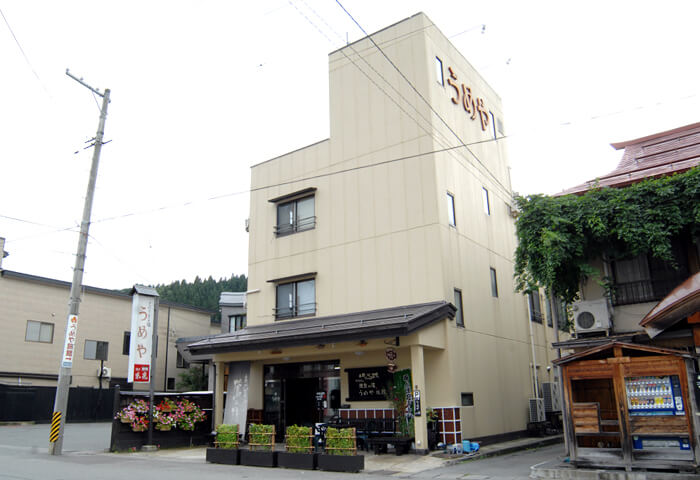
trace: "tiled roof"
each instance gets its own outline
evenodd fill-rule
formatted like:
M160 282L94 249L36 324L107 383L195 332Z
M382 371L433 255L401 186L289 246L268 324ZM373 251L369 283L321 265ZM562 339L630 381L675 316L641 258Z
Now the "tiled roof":
M653 178L686 171L700 164L700 122L682 127L633 140L611 144L614 148L618 149L624 148L623 156L616 169L607 174L556 194L558 196L569 194L581 194L592 188L613 187L621 187L638 182L646 178Z
M201 341L191 343L188 348L193 355L256 350L261 349L322 344L365 339L403 336L448 317L453 319L456 309L452 304L444 301L426 303L322 317L293 320L285 320L259 325L250 326L235 332L213 336Z

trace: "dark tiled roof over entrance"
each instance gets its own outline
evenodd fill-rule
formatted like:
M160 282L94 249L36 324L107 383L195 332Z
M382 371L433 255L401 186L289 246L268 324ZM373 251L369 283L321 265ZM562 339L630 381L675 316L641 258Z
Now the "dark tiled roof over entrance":
M339 315L295 320L284 320L261 325L249 326L242 330L232 333L213 336L201 341L191 343L188 348L192 355L256 350L258 349L322 344L365 339L402 336L407 335L447 317L454 318L456 309L453 305L444 301L433 302Z

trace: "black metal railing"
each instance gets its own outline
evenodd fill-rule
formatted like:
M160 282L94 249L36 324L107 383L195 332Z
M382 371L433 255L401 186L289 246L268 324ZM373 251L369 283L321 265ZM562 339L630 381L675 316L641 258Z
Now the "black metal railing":
M316 216L311 216L313 217L309 217L298 219L291 223L287 223L279 224L274 226L274 232L276 236L282 236L287 235L298 232L309 230L315 228L316 220Z
M662 299L684 280L681 276L675 278L659 280L643 280L639 281L614 284L612 290L612 302L614 306L642 303L658 301Z
M274 308L275 315L275 319L279 320L312 315L316 314L316 302L311 302L313 303L308 303L296 305L289 307Z

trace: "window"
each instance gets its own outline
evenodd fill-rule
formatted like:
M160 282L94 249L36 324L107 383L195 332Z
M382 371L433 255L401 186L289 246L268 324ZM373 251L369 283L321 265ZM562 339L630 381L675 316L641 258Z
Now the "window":
M435 59L436 77L437 83L441 85L442 86L444 86L444 75L443 64L440 58L436 56Z
M482 188L482 199L484 212L486 215L490 215L490 210L489 193L487 189L483 187Z
M553 327L553 314L554 312L552 311L550 298L549 296L545 296L545 309L546 313L547 325L549 327Z
M86 340L85 343L84 355L84 359L93 360L108 360L108 342L91 340Z
M123 343L122 354L125 355L129 355L130 351L130 331L125 331L123 337Z
M167 385L166 389L169 390L174 390L175 388L175 378L173 377L168 377L167 380Z
M277 204L277 224L275 230L276 236L282 236L315 228L315 196L308 196L283 203Z
M541 310L539 292L533 292L528 294L528 300L530 308L530 318L532 322L542 323L543 318Z
M680 241L672 241L672 253L678 268L674 268L671 264L655 258L650 255L642 254L632 258L612 262L614 281L612 292L612 305L623 305L658 301L662 299L684 280L688 277L689 273L687 259L687 249L683 247Z
M279 319L291 318L315 314L316 310L315 293L315 279L308 279L287 283L277 285L275 317Z
M450 193L448 191L447 195L447 199L448 217L449 225L454 226L456 226L456 218L455 213L454 196Z
M455 314L456 325L460 327L464 327L463 309L462 298L462 294L461 290L454 288L454 298L455 306L457 310Z
M54 324L50 323L28 320L27 323L25 337L25 341L48 343L53 343L53 336Z
M497 275L496 271L494 268L490 268L490 273L491 291L492 297L498 298Z
M178 350L177 354L176 363L176 367L179 368L189 368L189 364L184 358Z
M246 315L230 315L229 318L229 332L239 331L246 327L247 323Z
M473 406L474 404L474 400L473 393L471 392L462 392L461 395L461 405L464 406Z

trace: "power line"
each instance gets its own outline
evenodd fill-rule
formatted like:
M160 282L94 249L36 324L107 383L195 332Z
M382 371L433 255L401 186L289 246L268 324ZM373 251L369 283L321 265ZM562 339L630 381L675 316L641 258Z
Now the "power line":
M4 14L0 8L0 13L5 23L21 53L27 64L36 78L39 82L46 93L51 96L43 82L35 70L20 43L9 23L9 22Z
M413 84L396 65L387 55L368 33L364 29L357 21L345 8L338 0L335 1L341 8L367 37L375 47L390 64L394 68L410 87L455 137L463 146L467 147L467 150L471 155L485 170L502 189L509 194L511 193L498 179L468 147L460 137L433 107L429 101L423 96Z

